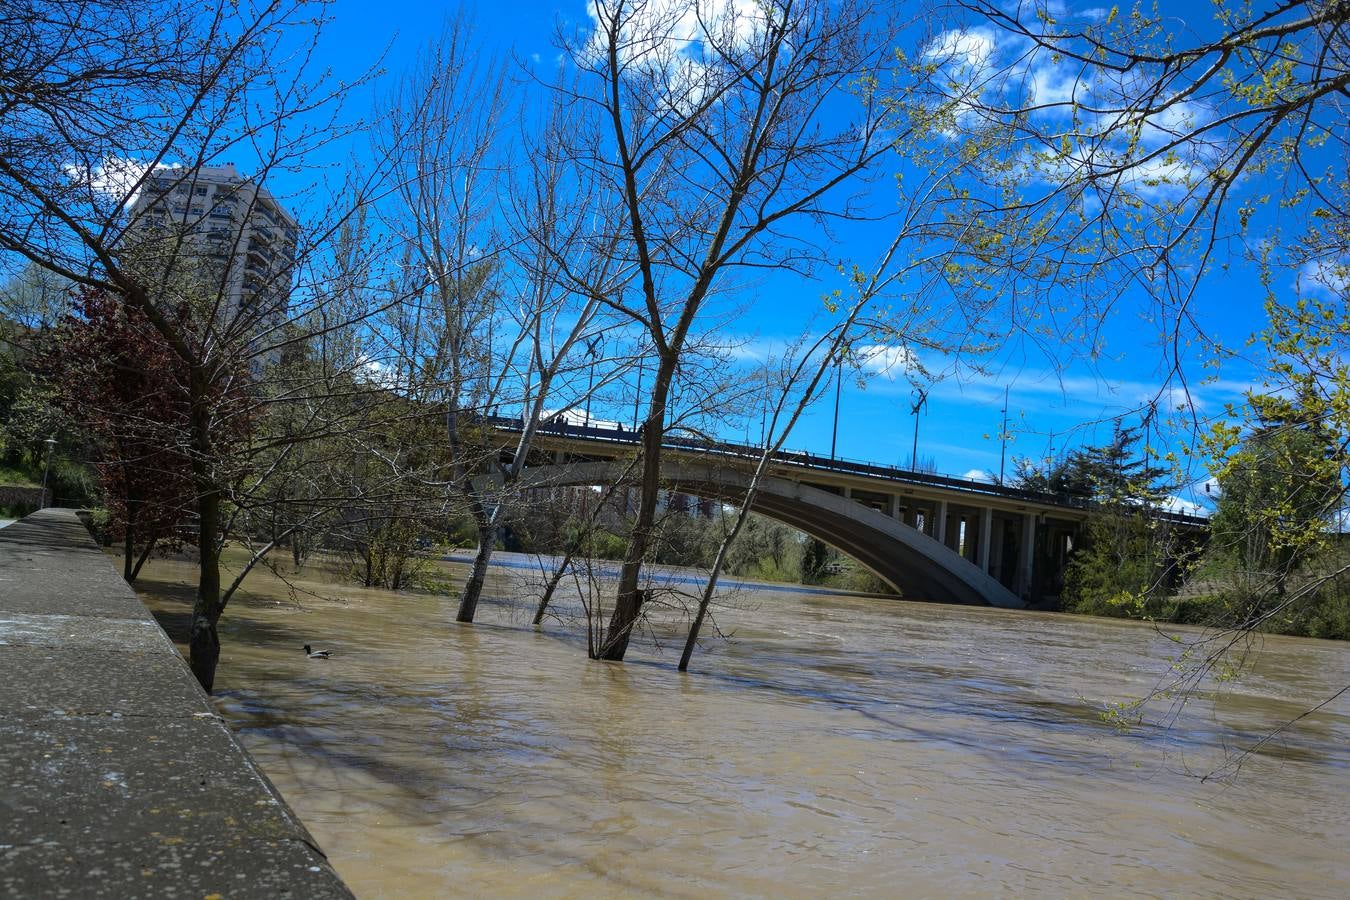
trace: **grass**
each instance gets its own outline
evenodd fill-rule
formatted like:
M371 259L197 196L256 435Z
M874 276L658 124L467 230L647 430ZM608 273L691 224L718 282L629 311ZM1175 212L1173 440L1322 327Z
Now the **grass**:
M0 465L0 486L33 487L40 487L39 483L23 470L3 465Z

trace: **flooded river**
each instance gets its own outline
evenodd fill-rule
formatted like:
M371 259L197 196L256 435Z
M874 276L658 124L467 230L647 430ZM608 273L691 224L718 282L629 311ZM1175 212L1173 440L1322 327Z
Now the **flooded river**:
M295 581L292 589L263 572L226 613L216 701L241 738L360 897L517 896L965 896L998 894L1345 897L1350 894L1350 694L1310 715L1246 760L1235 780L1199 780L1260 735L1350 683L1350 647L1331 642L1269 637L1258 647L1255 672L1184 709L1172 729L1119 733L1098 719L1103 705L1145 692L1166 669L1178 646L1141 623L769 590L737 590L717 614L725 639L709 640L685 677L675 671L680 646L673 628L636 643L621 666L587 661L583 629L571 614L536 631L529 624L529 572L501 567L491 577L477 626L455 626L453 600ZM182 615L192 570L180 563L155 562L142 584L167 623ZM305 642L335 650L332 661L309 661L300 649Z

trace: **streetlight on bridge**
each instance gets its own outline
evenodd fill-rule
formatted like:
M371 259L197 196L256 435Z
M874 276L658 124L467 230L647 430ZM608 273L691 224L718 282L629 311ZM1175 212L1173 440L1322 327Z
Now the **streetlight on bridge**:
M1000 452L1000 468L998 484L1003 486L1005 479L1006 448L1008 439L1007 422L1008 403L1009 393L1009 386L1005 384L1005 394L1004 403L1002 411L1002 420L1000 432L1001 451Z
M927 391L917 388L912 392L915 400L910 412L914 417L914 430L911 463L911 471L918 471L917 452L919 425L919 415L927 402Z
M591 427L591 405L594 388L595 361L599 351L603 346L603 333L596 335L587 342L587 355L590 361L589 370L588 390L586 398L585 411L585 427Z
M841 352L837 357L836 362L836 393L832 433L831 450L831 461L836 458L837 434L839 417L840 401L842 382L842 367L843 357Z
M640 349L637 360L637 378L634 401L633 423L632 428L635 433L638 429L642 384L644 368Z

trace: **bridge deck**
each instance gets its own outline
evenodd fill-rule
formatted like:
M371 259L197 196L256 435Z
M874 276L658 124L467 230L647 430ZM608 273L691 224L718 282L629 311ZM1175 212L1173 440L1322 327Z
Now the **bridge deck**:
M917 471L883 464L823 456L803 451L782 450L772 456L775 474L801 481L831 481L850 478L879 492L895 493L896 489L920 489L935 496L967 496L975 503L993 501L1002 505L1061 511L1073 518L1085 518L1097 504L1087 498L1072 497L945 475ZM588 448L611 455L638 448L642 435L628 429L573 425L563 422L547 422L539 427L539 446L565 446L582 453ZM752 465L762 456L762 447L674 434L663 441L663 448L677 453L697 455L702 460L721 458L735 464ZM1205 518L1157 509L1154 514L1167 521L1187 527L1203 527L1208 524ZM522 426L519 418L488 416L484 420L500 431L519 435Z

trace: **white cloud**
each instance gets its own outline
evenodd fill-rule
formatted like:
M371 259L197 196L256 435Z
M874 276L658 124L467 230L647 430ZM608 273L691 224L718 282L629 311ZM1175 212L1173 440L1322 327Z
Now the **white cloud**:
M981 27L943 31L926 45L922 53L923 58L939 68L955 106L954 115L959 126L981 116L991 78L997 71L995 56L1000 49L993 29ZM961 127L944 128L943 133L948 139L957 140L962 138Z
M977 469L971 469L962 474L960 477L967 480L989 483L996 483L997 479L993 474L985 470Z
M729 53L744 49L765 32L766 20L760 5L754 0L656 0L637 5L616 6L611 0L589 0L588 12L595 27L585 53L594 60L604 56L608 40L605 27L617 16L621 16L617 44L621 66L648 74L658 73L664 78L668 102L677 107L695 106L708 91L715 89L714 64L705 61L704 54L710 47L720 47Z
M1302 266L1297 277L1297 286L1300 292L1322 295L1330 299L1345 298L1350 291L1350 256L1339 259L1331 260L1312 260Z
M1166 104L1162 110L1145 118L1142 136L1145 140L1161 143L1190 132L1210 117L1206 108L1194 102L1188 101L1178 101Z
M368 354L361 354L357 360L353 376L365 382L377 385L390 390L397 390L401 388L400 379L397 372L393 366Z
M866 372L880 375L890 380L894 380L899 376L920 370L921 366L917 357L909 348L903 346L867 345L857 348L857 352L861 358L861 368Z
M1028 88L1035 103L1039 105L1056 104L1067 104L1082 101L1091 90L1091 83L1079 78L1076 72L1063 65L1051 63L1050 64L1033 66L1028 73Z
M1184 387L1177 386L1165 387L1160 391L1156 388L1140 393L1137 398L1142 404L1154 403L1159 411L1165 414L1189 410L1198 411L1203 408L1205 404L1195 393Z
M997 46L994 32L991 28L977 27L964 29L953 29L942 32L927 44L923 52L925 59L954 69L956 74L975 76L986 71L995 53Z
M1063 146L1051 144L1025 162L1026 177L1056 185L1094 178L1099 179L1099 191L1123 191L1150 200L1163 196L1183 194L1201 182L1208 171L1197 148L1187 157L1176 155L1146 157L1155 148L1145 141L1131 148L1123 139L1117 139L1115 127L1102 125L1084 133L1083 141L1066 150Z
M72 182L85 184L101 197L131 205L134 201L140 184L151 169L152 165L137 160L114 157L107 157L91 169L81 164L71 164L63 168ZM158 164L152 167L157 170L166 170L182 168L174 165Z

